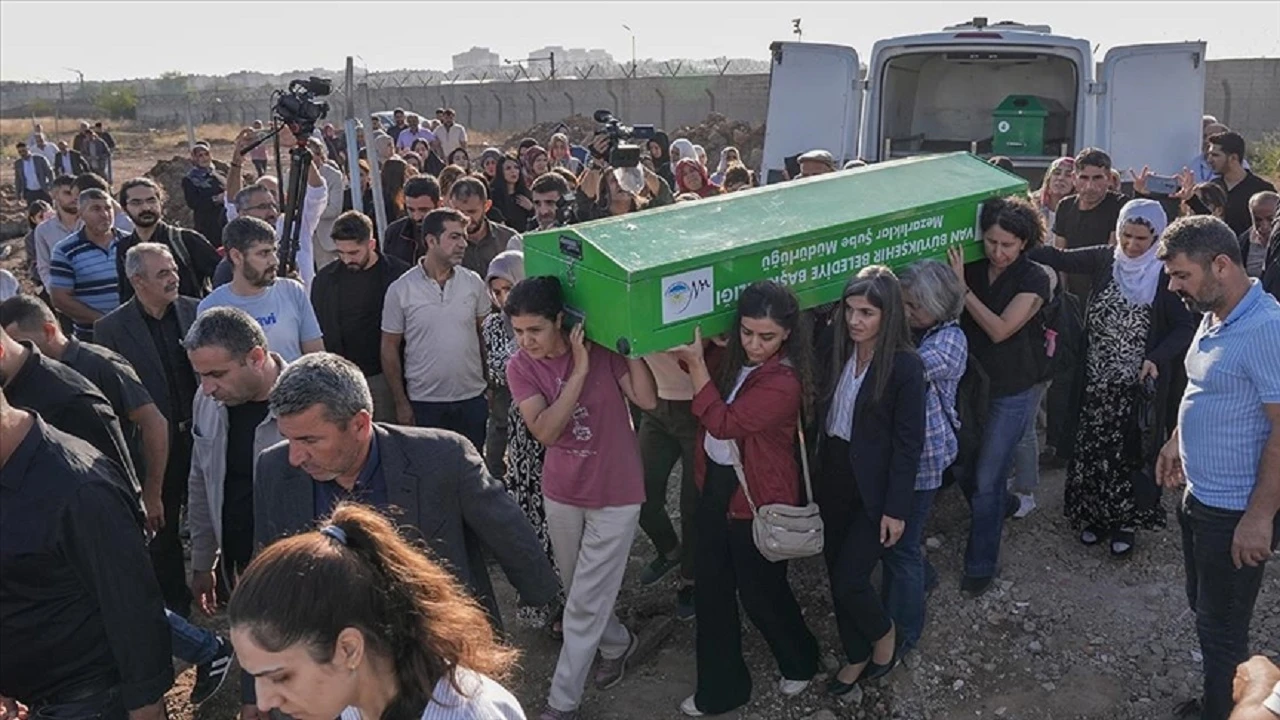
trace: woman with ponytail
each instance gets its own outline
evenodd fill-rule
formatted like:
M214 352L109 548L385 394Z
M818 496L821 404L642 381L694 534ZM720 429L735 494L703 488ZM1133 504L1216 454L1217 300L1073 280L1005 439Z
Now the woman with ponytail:
M241 667L255 679L258 706L262 711L278 710L298 720L445 720L464 719L521 720L525 717L516 699L498 683L515 663L516 651L498 642L483 610L465 594L449 571L401 538L390 521L368 507L341 503L321 529L286 538L267 547L244 571L228 606L232 640Z

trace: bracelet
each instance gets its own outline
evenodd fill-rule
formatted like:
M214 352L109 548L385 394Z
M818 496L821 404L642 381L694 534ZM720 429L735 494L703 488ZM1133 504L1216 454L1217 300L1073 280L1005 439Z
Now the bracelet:
M229 163L229 167L233 167L238 168L243 166L243 162L235 163L234 161L233 163Z

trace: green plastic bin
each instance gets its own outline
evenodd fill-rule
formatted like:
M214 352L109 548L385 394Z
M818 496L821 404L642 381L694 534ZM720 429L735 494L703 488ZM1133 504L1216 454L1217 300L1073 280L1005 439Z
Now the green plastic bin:
M993 153L998 155L1017 156L1031 156L1044 155L1047 141L1066 139L1067 110L1053 99L1029 95L1009 95L993 112Z
M697 324L707 337L730 329L738 295L752 281L771 279L793 286L805 308L839 300L847 280L865 266L877 263L897 267L925 258L945 259L947 247L960 244L968 261L983 255L976 222L981 203L992 197L1027 193L1026 181L965 152L905 159L524 235L526 275L557 275L563 282L570 314L585 318L586 335L591 340L632 357L663 350L691 341Z

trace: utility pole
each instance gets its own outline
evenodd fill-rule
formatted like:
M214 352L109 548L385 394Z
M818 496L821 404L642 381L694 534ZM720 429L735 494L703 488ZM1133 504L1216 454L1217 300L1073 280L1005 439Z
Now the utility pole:
M631 52L632 78L636 78L637 70L636 45L636 36L634 31L626 23L621 26L631 34Z
M355 98L356 90L354 68L354 59L351 55L346 58L345 83L345 104L344 133L346 141L349 177L357 179L353 186L357 189L351 193L353 208L360 212L364 212L363 203L363 193L359 191L359 181L360 173L359 166L357 130L359 123L355 107ZM338 158L333 158L336 163Z

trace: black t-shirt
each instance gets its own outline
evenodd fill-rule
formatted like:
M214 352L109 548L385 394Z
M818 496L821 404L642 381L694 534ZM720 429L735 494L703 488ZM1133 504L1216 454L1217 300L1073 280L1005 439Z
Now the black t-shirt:
M1249 200L1256 193L1266 191L1275 191L1275 187L1269 182L1257 176L1250 171L1246 171L1246 177L1232 188L1228 189L1226 182L1220 175L1213 180L1226 190L1228 198L1225 221L1237 235L1252 227L1252 217L1249 208Z
M227 407L228 417L226 467L222 513L223 553L239 565L242 561L247 563L253 548L253 474L255 461L254 440L257 427L266 418L268 411L268 401L253 401Z
M383 303L382 269L376 264L367 269L355 272L343 267L335 273L336 291L342 301L338 319L339 330L348 360L356 364L367 377L381 374L380 348L381 338L381 319Z
M962 317L961 324L968 340L969 350L979 361L990 378L990 396L1003 397L1024 391L1039 382L1041 364L1037 359L1045 353L1040 323L1035 315L1015 333L1001 343L995 343L967 312ZM1000 315L1018 294L1033 293L1046 302L1050 299L1049 276L1043 268L1027 259L1025 255L989 283L988 276L989 261L985 260L971 263L965 267L966 283L978 299L995 314Z
M165 372L171 407L167 409L175 416L168 418L172 427L192 419L192 401L197 390L196 377L188 356L182 346L182 335L174 307L171 303L162 318L157 319L144 312L142 316L155 346Z
M128 417L134 411L154 401L131 365L121 356L102 346L70 339L62 357L64 363L85 377L106 396L118 420L136 470L141 474L146 474L140 428Z
M1123 196L1109 190L1101 202L1089 210L1081 210L1078 206L1079 198L1075 195L1069 196L1060 201L1055 214L1053 233L1066 239L1066 248L1074 248L1107 245L1116 225L1120 211L1127 199ZM1067 289L1083 301L1089 295L1091 288L1091 276L1083 274L1071 274L1066 279Z

